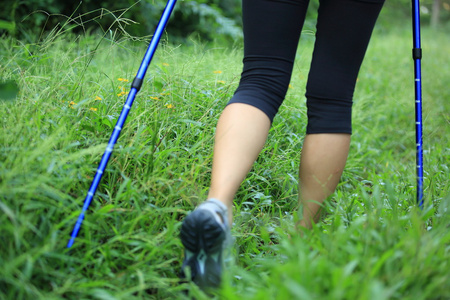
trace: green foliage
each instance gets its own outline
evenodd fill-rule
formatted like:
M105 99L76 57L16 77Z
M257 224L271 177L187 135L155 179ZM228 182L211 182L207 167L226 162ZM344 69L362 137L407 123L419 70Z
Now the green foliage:
M0 14L0 30L30 43L36 42L55 31L72 31L76 33L96 31L119 31L124 35L139 37L148 36L152 34L158 22L166 3L166 0L121 0L115 1L87 0L79 2L48 0L4 0L2 4L2 10ZM205 41L221 41L230 44L241 41L242 36L241 29L241 0L206 0L184 1L179 0L167 28L173 42L186 42L190 37L194 36ZM391 29L393 25L411 21L411 4L409 0L386 1L382 14L386 16L381 23L380 28L387 31ZM310 4L304 29L314 31L319 0L312 0ZM430 21L433 0L423 0L421 4L422 25L426 26ZM446 23L450 18L450 0L441 0L440 19L441 23Z
M32 42L38 41L42 34L46 35L58 28L62 27L64 31L68 30L76 32L101 30L102 31L115 30L119 29L124 35L145 36L152 34L160 18L166 4L165 0L150 0L134 1L128 0L110 1L88 0L78 2L50 0L41 1L33 0L18 1L14 0L6 0L4 8L0 14L0 18L3 22L0 30L5 29L14 36ZM217 4L212 1L197 0L199 1L179 1L175 7L174 13L167 28L173 38L177 40L183 40L195 33L204 40L223 40L228 42L239 41L242 37L240 26L240 3L235 1Z
M188 2L181 2L174 14L175 21L171 28L176 28L175 33L176 36L182 36L187 34L185 33L196 33L204 40L208 41L217 40L218 37L222 37L227 38L230 42L242 40L242 29L238 26L234 20L223 16L218 8L204 3L200 3L193 1Z
M412 14L411 0L386 0L382 13L382 14L386 16L383 23L384 30L390 30L393 25L398 25L401 23L407 22L411 24ZM438 0L420 0L420 8L421 23L422 27L427 27L430 23L432 11L433 2ZM440 0L440 5L439 18L441 26L439 27L445 27L448 23L450 19L450 0Z
M221 111L236 88L241 70L242 51L195 43L190 46L160 45L103 178L74 246L68 251L66 244L97 166L121 109L147 43L108 35L58 34L50 35L39 43L27 43L8 37L0 39L0 75L3 80L17 83L19 90L16 101L0 101L0 236L0 299L186 299L186 293L198 299L210 299L191 283L179 283L178 273L182 259L182 245L177 237L181 221L206 195L210 177L214 128ZM448 123L450 119L447 58L449 43L445 32L424 30L423 88L425 131L425 206L422 211L415 208L414 86L409 25L386 32L376 30L360 73L355 98L352 147L345 173L335 194L324 206L326 213L321 223L301 236L294 229L297 213L297 170L305 124L304 90L314 38L309 32L303 33L287 99L273 125L268 142L236 197L233 233L236 238L235 264L228 267L225 282L218 299L449 299L450 236L448 232L450 196Z
M14 33L15 31L15 24L14 22L10 22L2 20L0 20L0 30L5 30L9 32Z
M1 82L0 85L0 101L3 100L12 100L16 98L19 90L17 84L13 81L8 81L4 82Z

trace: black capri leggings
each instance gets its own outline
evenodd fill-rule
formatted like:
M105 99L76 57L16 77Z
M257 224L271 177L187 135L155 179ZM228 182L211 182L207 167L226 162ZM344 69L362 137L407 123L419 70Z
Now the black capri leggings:
M374 25L385 0L321 0L318 14L316 38L306 89L308 124L306 133L351 133L351 109L354 90L358 73L366 51ZM296 52L309 1L310 0L243 0L244 51L243 70L238 88L229 103L243 103L251 105L263 111L272 122L286 94L291 76Z

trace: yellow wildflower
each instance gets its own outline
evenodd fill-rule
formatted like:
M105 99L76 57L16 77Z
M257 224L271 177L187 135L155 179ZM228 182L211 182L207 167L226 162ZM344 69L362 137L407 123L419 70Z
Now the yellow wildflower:
M154 97L150 96L151 99L155 100L159 100L159 98L158 97Z
M217 70L212 72L215 74L220 74L223 72L221 70Z
M224 84L225 84L225 81L221 80L218 80L217 83Z
M94 100L102 101L101 100L103 99L101 97L97 96L96 96Z
M160 93L161 96L170 95L170 93L166 92L165 93L166 89L162 89L164 90Z
M97 108L90 107L92 108L88 109L92 111L97 111Z
M124 82L129 82L129 80L124 78L118 78L119 81Z
M165 104L165 107L169 109L173 109L174 107L174 105L170 104Z
M168 66L170 65L167 63L162 63L162 65L167 67Z
M293 87L290 83L288 87L290 88L294 88Z

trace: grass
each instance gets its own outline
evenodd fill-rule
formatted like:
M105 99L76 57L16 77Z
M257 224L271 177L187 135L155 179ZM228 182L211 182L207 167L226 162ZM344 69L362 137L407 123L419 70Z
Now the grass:
M97 166L124 102L128 88L145 50L145 43L113 37L75 36L66 33L36 44L27 44L7 38L0 40L0 74L4 80L14 80L21 86L17 100L0 102L1 121L0 144L0 299L185 299L187 293L198 299L209 298L190 283L179 284L178 274L182 258L182 247L178 237L181 219L206 196L209 181L214 127L220 113L237 86L241 69L241 51L195 43L190 47L161 44L131 112L75 245L69 251L66 244ZM424 30L423 35L424 138L425 158L425 205L422 211L415 207L415 148L413 69L409 33L398 29L375 34L361 71L355 95L352 147L346 170L337 191L326 204L323 221L301 237L293 229L297 205L297 167L306 122L304 91L313 39L312 35L304 34L287 99L271 129L269 141L238 193L235 203L235 262L228 269L224 286L217 294L222 299L401 299L449 299L450 219L448 211L450 203L450 156L448 66L447 59L450 43L446 33Z

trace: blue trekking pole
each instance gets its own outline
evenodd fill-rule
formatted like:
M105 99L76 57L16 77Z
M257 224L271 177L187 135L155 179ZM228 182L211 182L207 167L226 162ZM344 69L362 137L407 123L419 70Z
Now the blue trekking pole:
M417 179L417 203L421 209L423 205L423 135L422 112L422 95L421 72L421 61L422 55L420 29L420 7L419 0L412 0L412 13L413 19L412 23L413 27L413 51L412 51L414 63L415 83L415 104L416 138L416 157Z
M73 244L75 239L80 229L86 212L95 194L113 150L114 147L118 139L134 100L142 85L146 72L156 50L162 34L175 5L176 0L169 0L164 10L148 48L142 61L136 76L131 84L131 88L124 106L117 121L105 151L100 162L94 178L86 196L82 210L77 220L67 246L69 249Z

